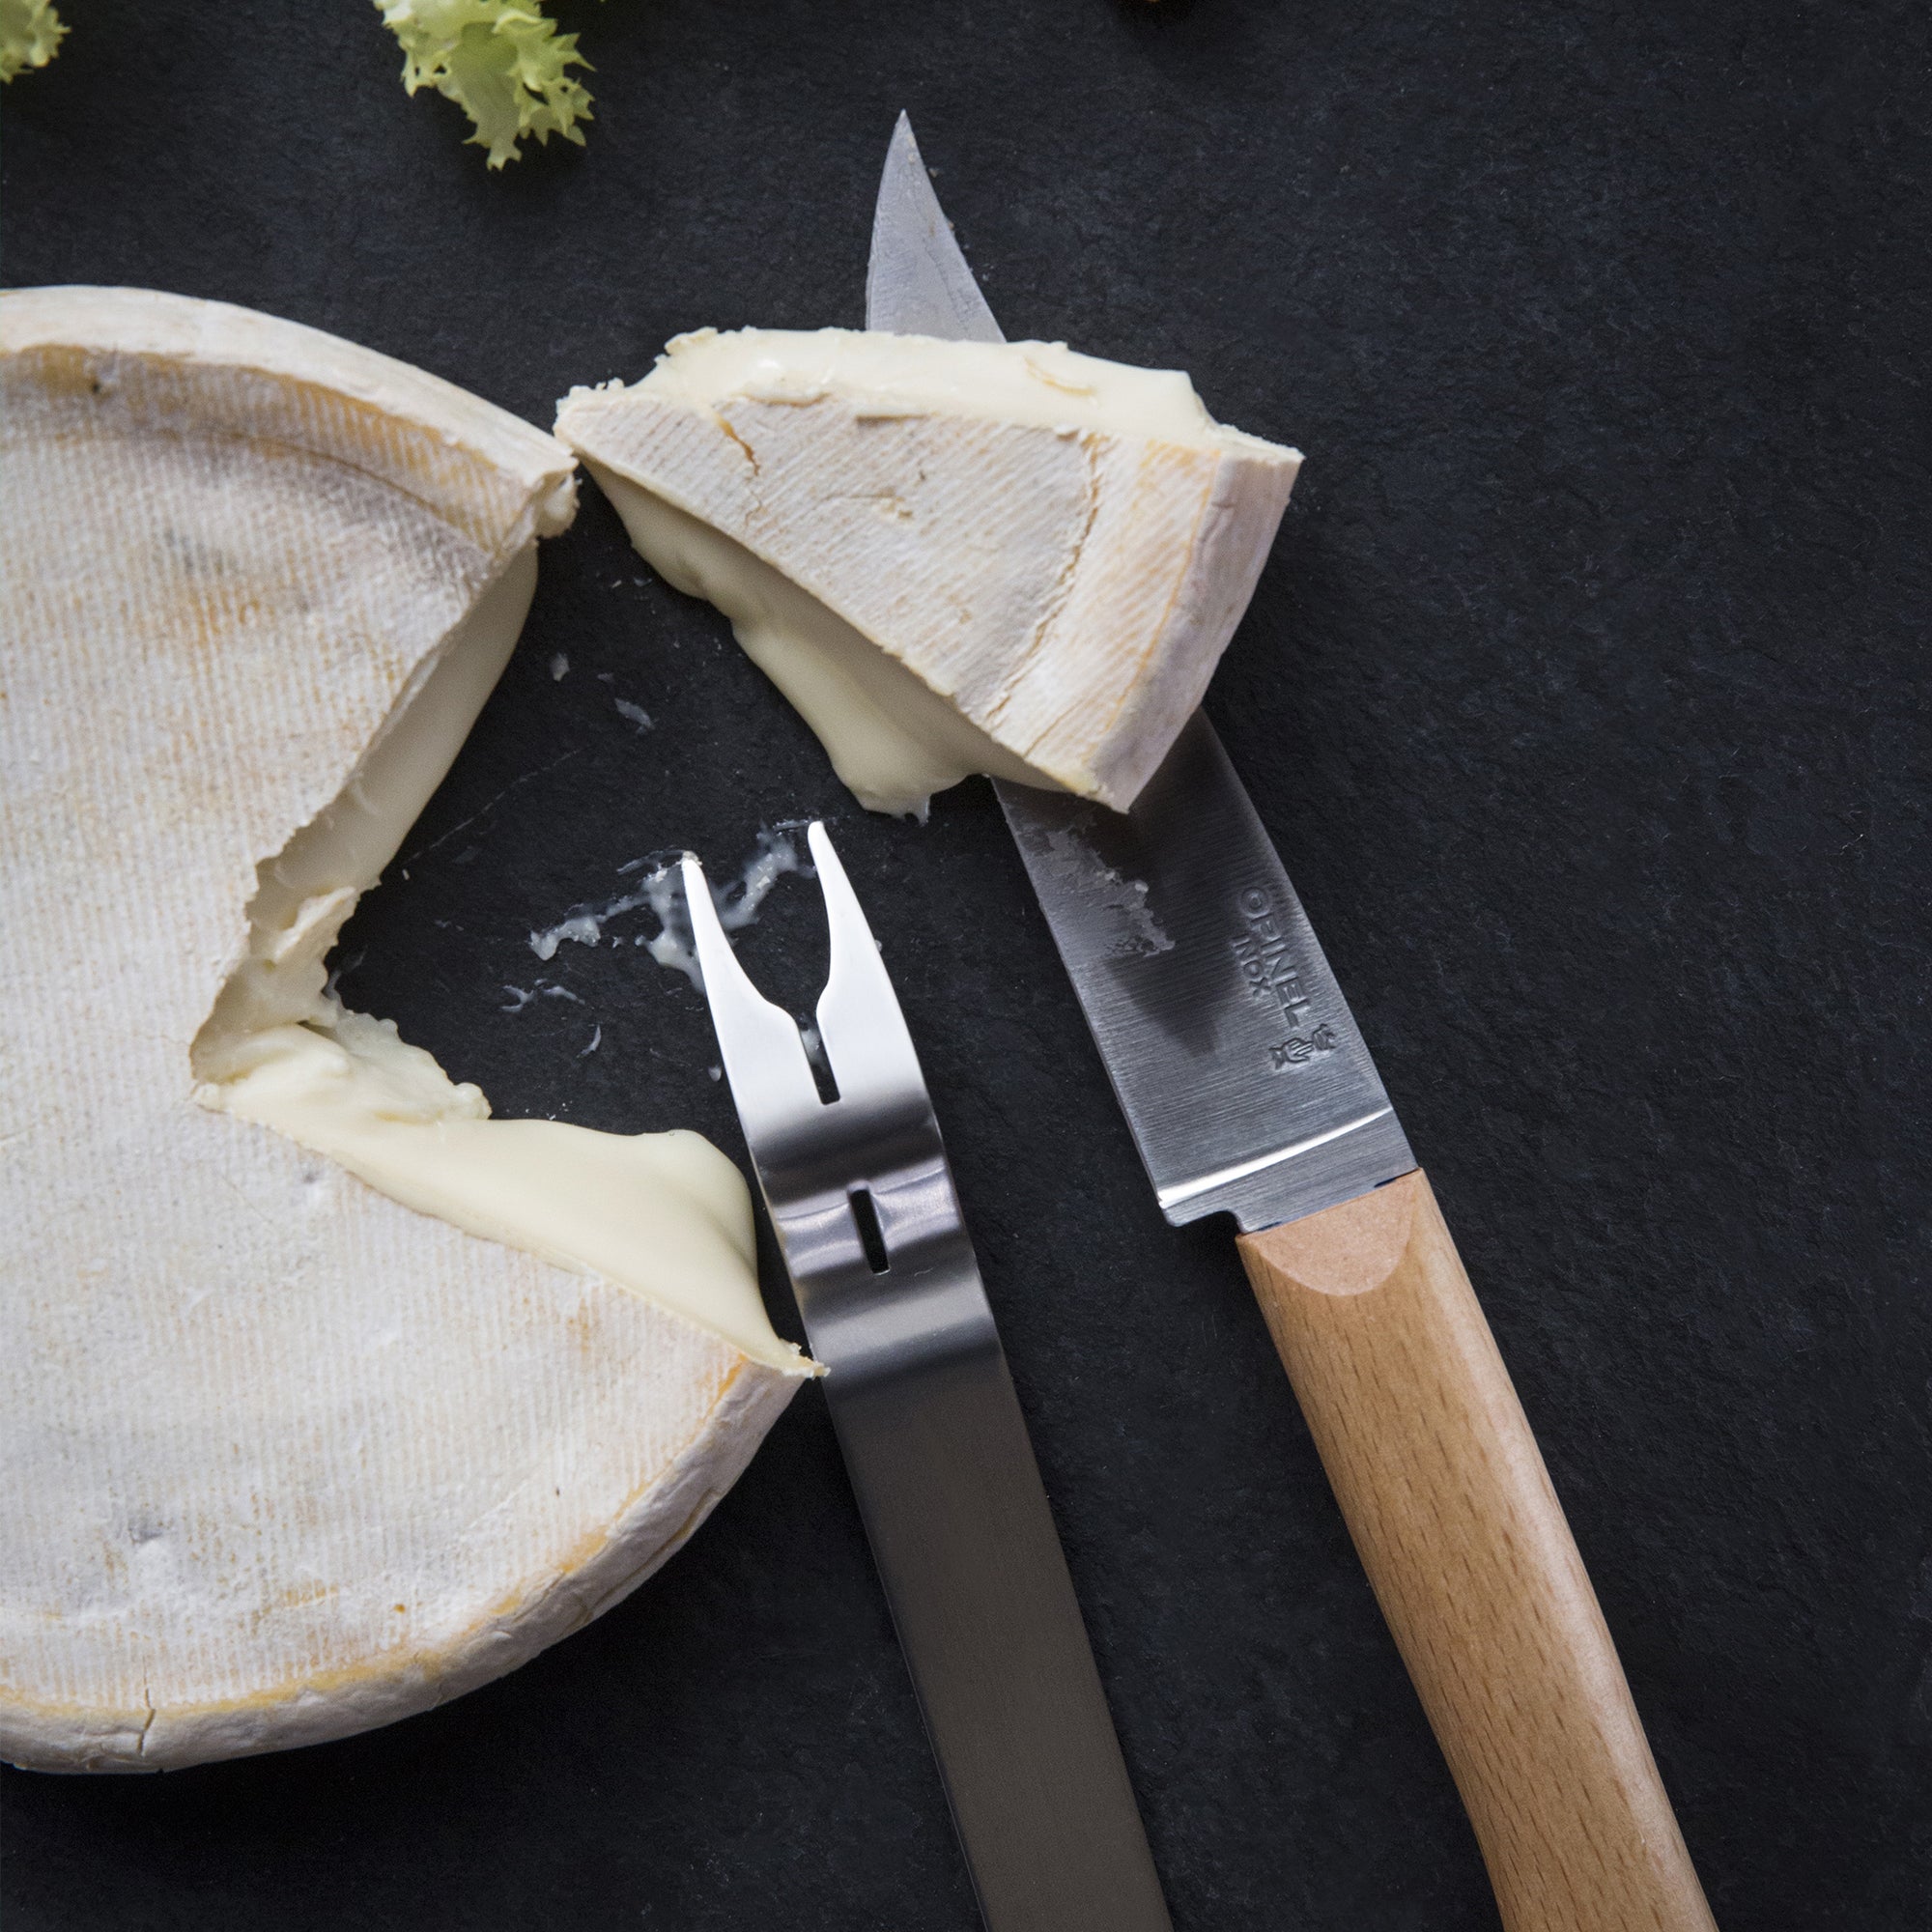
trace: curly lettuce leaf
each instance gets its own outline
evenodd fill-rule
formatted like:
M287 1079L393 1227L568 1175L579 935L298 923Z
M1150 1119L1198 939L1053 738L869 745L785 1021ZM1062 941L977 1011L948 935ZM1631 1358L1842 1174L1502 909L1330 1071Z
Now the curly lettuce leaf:
M0 0L0 83L11 81L23 69L43 67L54 57L61 38L69 31L48 0Z
M543 144L553 132L582 145L579 123L591 120L589 93L567 71L574 66L591 70L577 50L578 35L558 33L536 0L375 0L384 20L405 50L404 85L410 94L429 85L461 106L474 125L470 142L488 149L488 166L497 169L520 155L519 142L527 133Z

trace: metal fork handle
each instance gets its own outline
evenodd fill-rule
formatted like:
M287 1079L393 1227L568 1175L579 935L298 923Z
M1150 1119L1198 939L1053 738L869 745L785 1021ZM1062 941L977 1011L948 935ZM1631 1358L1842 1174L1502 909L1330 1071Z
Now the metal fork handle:
M836 1368L825 1390L983 1917L991 1932L1169 1932L1169 1918L1005 1358L995 1339L987 1348L931 1357L912 1370L840 1389Z

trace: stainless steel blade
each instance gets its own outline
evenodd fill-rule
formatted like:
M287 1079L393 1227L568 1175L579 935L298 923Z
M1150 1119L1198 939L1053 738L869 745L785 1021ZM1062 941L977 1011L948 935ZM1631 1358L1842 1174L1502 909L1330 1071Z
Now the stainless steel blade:
M900 114L893 134L877 198L867 283L867 327L879 331L997 343L1006 340L940 207L905 113Z
M996 781L1001 802L1166 1216L1177 1224L1227 1209L1249 1231L1303 1216L1365 1192L1415 1165L1371 1059L1277 855L1209 724L1197 713L1127 815L1066 796ZM1004 340L940 208L903 114L893 138L875 214L867 288L867 328L972 340Z
M830 838L816 822L807 834L829 917L831 965L815 1018L838 1096L820 1096L794 1019L759 995L735 959L696 859L684 860L687 906L722 1057L813 1353L828 1369L825 1393L989 1932L1170 1932L1168 1916L921 1070L886 969Z
M1126 815L1068 796L1001 783L998 794L1165 1214L1177 1224L1227 1209L1249 1231L1319 1211L1406 1172L1415 1164L1375 1067L1283 867L1211 725L1197 712Z

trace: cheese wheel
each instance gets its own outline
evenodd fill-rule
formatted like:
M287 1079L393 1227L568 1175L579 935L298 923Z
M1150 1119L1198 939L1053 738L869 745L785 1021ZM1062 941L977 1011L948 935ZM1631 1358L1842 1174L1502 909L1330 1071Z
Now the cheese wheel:
M610 492L641 554L677 586L720 605L745 645L804 714L863 804L923 813L930 792L976 771L1064 788L1123 810L1152 774L1196 705L1251 595L1288 500L1299 454L1214 423L1182 373L1136 369L1040 342L991 344L858 332L702 331L677 338L641 383L573 390L559 407L555 429Z
M622 1136L488 1117L488 1103L379 1021L344 1011L326 987L322 955L442 775L513 647L535 579L535 543L572 518L573 460L553 439L441 381L312 330L227 306L134 290L46 289L0 295L0 907L12 941L0 1052L0 1757L47 1770L153 1770L336 1737L421 1710L507 1670L622 1597L703 1520L810 1366L772 1333L756 1294L749 1195L735 1168L695 1134Z

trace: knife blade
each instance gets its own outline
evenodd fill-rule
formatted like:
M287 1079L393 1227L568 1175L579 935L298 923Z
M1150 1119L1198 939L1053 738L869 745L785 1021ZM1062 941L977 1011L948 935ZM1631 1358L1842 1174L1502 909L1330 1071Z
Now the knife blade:
M1236 1215L1238 1249L1371 1581L1469 1812L1508 1932L1713 1932L1714 1925L1596 1599L1520 1406L1431 1192L1273 846L1209 724L1197 713L1127 814L1064 795L996 781L1001 804L1166 1217L1177 1224L1223 1210ZM878 196L867 282L867 328L958 339L1005 340L942 212L904 114L894 130Z

